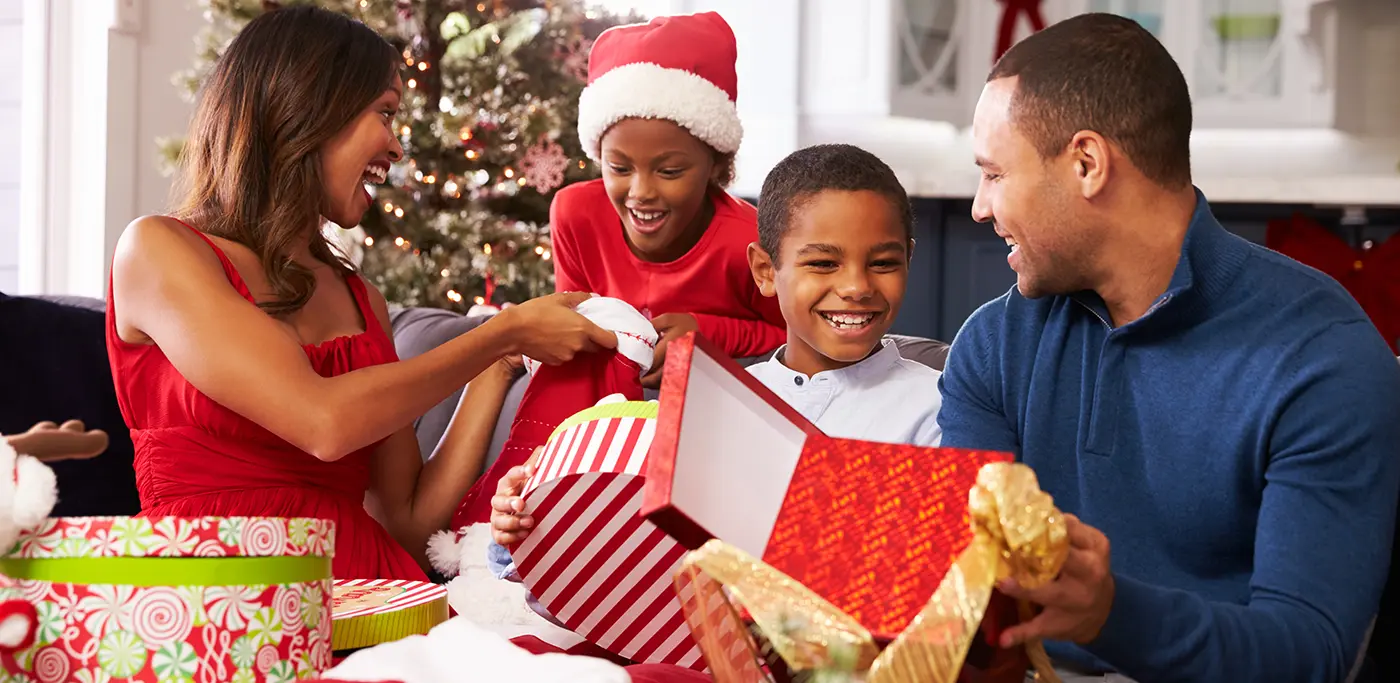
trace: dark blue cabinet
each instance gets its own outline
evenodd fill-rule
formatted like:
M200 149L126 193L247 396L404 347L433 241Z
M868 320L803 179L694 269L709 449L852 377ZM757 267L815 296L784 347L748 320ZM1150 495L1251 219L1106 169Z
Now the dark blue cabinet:
M1015 275L1006 262L1007 248L990 225L974 223L970 215L970 200L944 200L915 198L914 202L916 246L905 301L892 332L951 341L967 317L984 303L1003 294L1015 284ZM1359 248L1367 239L1379 244L1400 231L1400 210L1380 209L1370 211L1364 226L1341 226L1341 210L1298 205L1216 204L1212 208L1216 216L1227 229L1258 244L1265 244L1268 221L1300 212L1334 228L1343 238Z
M942 338L950 341L964 322L977 308L1007 292L1016 283L1016 275L1006 262L1009 249L1002 238L998 237L990 224L979 224L972 220L967 210L962 210L947 216L943 238L945 275L941 295L943 304L939 316L939 327Z

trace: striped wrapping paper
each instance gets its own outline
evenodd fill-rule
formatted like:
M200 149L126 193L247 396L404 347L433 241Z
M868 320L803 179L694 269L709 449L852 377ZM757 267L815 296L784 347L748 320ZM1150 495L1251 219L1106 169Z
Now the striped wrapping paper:
M686 549L639 515L644 479L642 473L655 428L656 404L647 402L609 403L585 410L561 424L548 441L523 496L537 528L510 552L523 581L543 607L560 622L603 649L638 663L667 663L706 672L703 656L688 629L671 581Z
M425 582L379 579L374 580L357 579L353 580L336 580L333 585L332 612L332 650L339 651L361 648L394 641L410 636L424 634L448 618L447 589L443 586Z

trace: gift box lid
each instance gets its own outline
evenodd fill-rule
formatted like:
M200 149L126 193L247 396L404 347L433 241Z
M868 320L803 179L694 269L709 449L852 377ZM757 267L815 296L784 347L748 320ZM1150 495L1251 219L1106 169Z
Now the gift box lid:
M329 558L333 556L335 525L331 520L308 518L235 517L69 517L49 518L35 528L22 532L8 556L29 559L144 557L154 558L315 556Z
M958 553L972 540L972 529L966 508L969 493L983 464L1012 461L1010 453L922 447L828 437L706 340L693 333L668 345L656 434L648 458L642 514L686 547L695 549L714 537L746 552L796 580L861 623L877 638L889 639L901 632L929 599Z
M333 585L332 610L332 649L336 651L361 648L398 640L409 636L425 634L449 618L448 594L445 586L425 582L378 579L355 579L351 580L336 580Z

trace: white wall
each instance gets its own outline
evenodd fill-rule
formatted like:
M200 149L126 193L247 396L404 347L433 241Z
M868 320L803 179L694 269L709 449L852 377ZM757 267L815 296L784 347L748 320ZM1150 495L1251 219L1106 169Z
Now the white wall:
M143 30L136 38L137 66L135 78L127 87L135 87L138 93L135 138L138 142L129 161L135 182L133 217L166 210L170 180L159 173L159 157L155 142L157 138L185 134L193 106L183 99L181 90L172 83L175 73L192 67L196 48L195 37L205 24L197 3L187 0L146 0Z
M204 22L195 0L124 0L120 3L85 0L24 0L25 37L24 94L21 125L12 127L24 131L17 167L26 169L20 188L19 292L104 296L114 247L122 230L135 216L164 210L170 181L159 174L155 138L184 132L191 109L172 82L174 73L192 64L196 34ZM0 0L7 9L15 1Z
M18 160L21 136L20 117L22 46L22 28L23 4L15 0L0 1L0 64L10 65L0 75L0 159ZM18 163L2 163L0 167L0 292L13 293L18 291L19 275L19 186L22 168Z

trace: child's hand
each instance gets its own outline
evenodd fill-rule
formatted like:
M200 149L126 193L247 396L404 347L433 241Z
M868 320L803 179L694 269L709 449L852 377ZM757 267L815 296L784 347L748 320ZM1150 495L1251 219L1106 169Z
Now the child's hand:
M520 496L527 481L535 471L535 464L543 448L537 448L525 465L512 468L499 480L497 493L491 500L492 511L491 520L493 538L499 545L506 546L522 541L527 537L534 525L534 520L525 510L525 504Z
M60 426L52 422L40 422L24 433L2 437L19 454L32 456L42 461L50 461L92 458L104 452L108 445L108 435L100 430L87 430L83 422L78 420L70 420Z
M651 321L660 336L658 343L654 351L652 366L650 370L642 379L642 383L645 388L659 389L661 380L666 348L669 342L673 339L681 337L690 332L698 329L698 322L693 315L682 313L669 313L656 317Z

